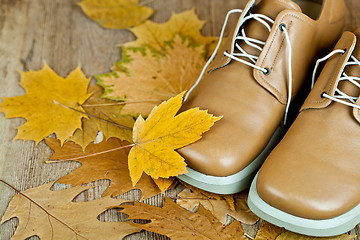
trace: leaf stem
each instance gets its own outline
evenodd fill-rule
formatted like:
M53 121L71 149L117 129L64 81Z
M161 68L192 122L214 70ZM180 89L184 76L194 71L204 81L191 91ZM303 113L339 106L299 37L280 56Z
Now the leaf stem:
M122 149L131 147L135 145L135 143L133 144L128 145L115 148L100 152L98 152L91 154L83 156L67 159L63 159L62 161L69 161L85 158L94 156L103 154L114 151ZM47 163L59 162L61 161L47 161L49 162Z
M4 184L13 190L17 193L29 200L30 202L34 204L42 210L49 216L53 218L69 229L73 232L74 232L76 236L79 236L83 238L88 240L88 239L80 234L75 230L65 223L50 213L44 208L29 197L5 181L1 179L0 178L0 182ZM50 222L50 219L49 220ZM50 223L51 225L51 222Z
M96 104L85 104L81 106L84 107L102 107L109 106L120 105L142 103L152 103L150 102L157 103L161 103L161 101L160 100L152 99L148 99L150 100L128 101L124 101L113 103Z
M106 122L117 126L123 128L130 130L132 130L132 128L130 127L128 127L124 125L118 124L114 122L101 118L96 116L79 110L62 104L58 102L55 100L53 100L53 103L66 108L69 109L70 109L79 113L81 113L88 116L95 118L99 120L104 121Z

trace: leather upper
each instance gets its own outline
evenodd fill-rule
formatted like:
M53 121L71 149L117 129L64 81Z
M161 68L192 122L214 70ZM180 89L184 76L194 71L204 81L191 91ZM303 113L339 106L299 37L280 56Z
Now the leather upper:
M360 41L360 28L356 35L346 31L334 49L347 49L345 54L336 54L329 59L310 94L305 102L299 115L283 139L268 157L259 172L256 186L260 197L274 207L293 215L309 219L329 219L343 214L360 204L360 175L359 171L360 167L360 121L358 109L321 97L322 91L333 97L336 86L343 92L351 96L360 96L360 89L348 81L339 82L339 78L351 54L358 59L360 58L360 46L358 42L355 49L356 42ZM360 77L360 65L345 67L346 75ZM355 104L360 106L360 97Z
M178 151L184 157L189 167L204 174L216 176L227 176L239 172L258 156L282 121L284 114L287 97L288 71L288 50L290 46L286 43L284 34L279 27L280 23L285 23L289 34L292 47L293 97L297 94L304 83L307 73L320 53L333 47L341 32L344 25L345 6L343 0L324 0L321 14L317 20L312 19L303 14L299 6L290 0L264 0L254 7L254 1L249 1L240 17L237 25L232 27L233 31L218 52L207 73L203 78L184 104L183 110L195 107L206 109L211 113L218 116L222 115L223 119L215 124L210 131L204 134L201 140ZM269 75L244 64L230 59L223 54L224 50L230 53L235 50L232 45L233 39L236 35L242 18L247 14L247 8L253 13L262 13L275 20L270 34L264 26L254 20L244 26L247 36L267 42L261 54L258 50L248 47L243 41L239 44L251 54L260 55L256 65L272 70Z

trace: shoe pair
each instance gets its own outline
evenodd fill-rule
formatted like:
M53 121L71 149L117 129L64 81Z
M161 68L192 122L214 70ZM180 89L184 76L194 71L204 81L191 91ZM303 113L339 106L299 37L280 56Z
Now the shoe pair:
M189 173L179 176L180 179L201 189L221 194L230 194L242 191L251 185L248 204L252 211L263 219L298 233L317 236L328 236L340 234L352 229L360 220L360 65L360 44L356 45L356 41L360 38L360 30L356 33L345 32L332 52L318 62L328 60L324 68L302 107L299 114L290 129L286 132L287 127L298 104L302 103L307 94L306 87L310 88L310 80L315 60L330 50L335 44L343 29L346 10L344 0L263 0L256 5L254 0L250 0L243 10L233 10L228 13L221 34L219 43L195 85L190 89L185 97L184 108L197 107L208 109L213 115L223 115L223 119L214 125L212 129L203 136L202 140L179 150L180 154L186 159ZM235 13L240 14L240 18L230 35L222 45L221 41L229 16ZM259 167L265 161L259 172Z

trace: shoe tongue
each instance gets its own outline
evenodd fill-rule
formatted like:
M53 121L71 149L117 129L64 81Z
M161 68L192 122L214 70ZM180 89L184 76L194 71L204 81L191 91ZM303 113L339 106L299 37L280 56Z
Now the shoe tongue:
M297 4L290 0L263 0L257 4L251 11L253 13L262 14L274 20L275 20L277 16L281 11L286 10L293 10L301 12L301 8ZM268 29L261 23L255 20L249 20L245 25L245 31L246 35L252 38L260 40L265 42L267 40L269 33ZM251 54L259 54L259 51L251 47L241 44L246 51Z
M360 96L360 88L348 81L342 81L341 83L340 81L338 88L342 91L349 95L354 96ZM352 65L346 67L345 72L348 76L359 77L360 77L360 66L358 65ZM360 28L355 32L356 38L356 45L353 51L352 56L359 60L360 58ZM353 61L350 57L349 61Z

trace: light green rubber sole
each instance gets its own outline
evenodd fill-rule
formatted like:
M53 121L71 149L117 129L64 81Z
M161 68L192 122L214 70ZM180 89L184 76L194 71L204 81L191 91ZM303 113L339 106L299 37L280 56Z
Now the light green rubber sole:
M272 150L282 138L284 130L282 126L277 128L266 147L263 150L256 159L251 162L247 167L240 171L230 176L220 177L208 175L201 173L190 168L187 168L188 172L187 174L176 176L181 180L191 185L206 191L215 193L220 194L232 194L237 193L249 188L253 179L261 165Z
M353 229L360 221L360 204L351 210L337 217L331 219L319 220L306 219L289 214L271 206L261 199L257 192L256 185L257 175L253 181L251 185L249 194L248 199L248 204L250 209L258 216L266 221L278 226L294 232L310 236L324 237L340 235Z

